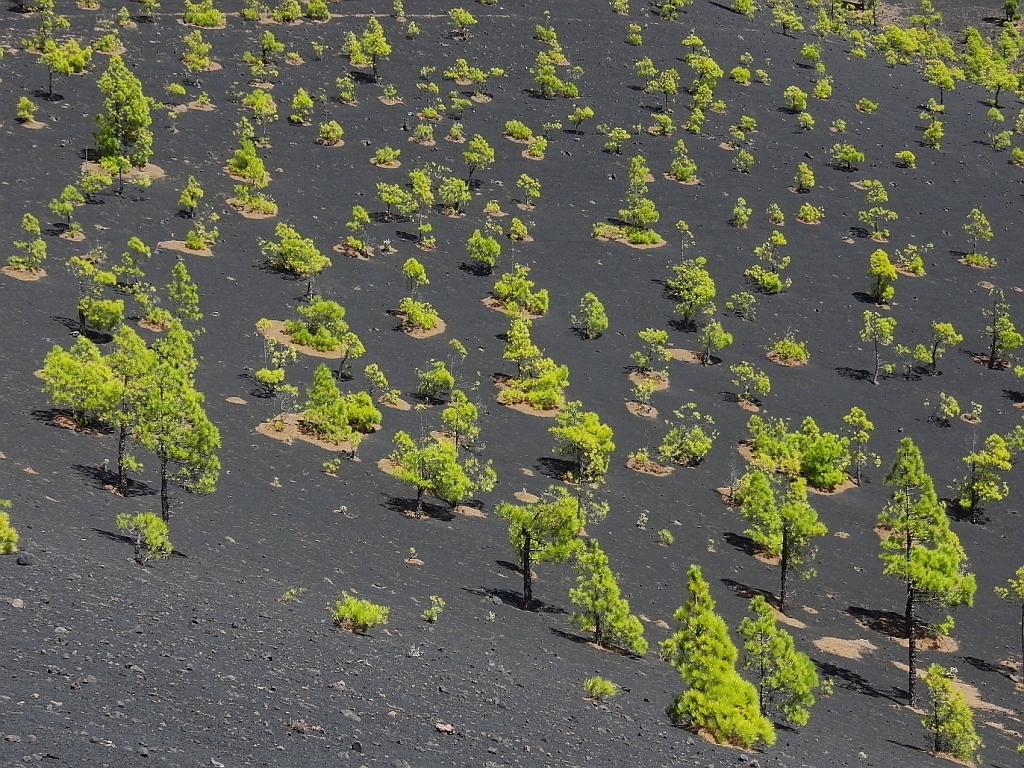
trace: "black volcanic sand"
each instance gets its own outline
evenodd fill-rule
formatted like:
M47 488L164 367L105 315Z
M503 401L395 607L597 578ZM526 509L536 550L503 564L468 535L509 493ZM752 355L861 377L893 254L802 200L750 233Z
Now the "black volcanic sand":
M224 68L202 77L216 110L154 115L155 163L168 173L148 190L104 195L76 211L89 240L77 244L49 236L48 278L28 284L0 278L0 473L30 566L0 557L0 618L3 630L0 761L42 760L67 765L202 765L710 765L737 761L738 754L671 726L663 711L682 684L657 656L692 562L702 564L724 617L735 627L751 590L777 589L777 570L748 556L742 521L714 492L744 470L736 448L749 414L732 402L729 364L749 359L773 378L763 412L836 430L852 405L864 406L878 428L872 445L886 460L863 487L813 499L831 533L821 542L817 579L797 586L794 636L837 686L800 732L780 727L778 744L756 757L762 766L933 764L917 714L905 708L904 648L884 634L886 614L903 606L899 584L882 577L874 521L888 494L881 481L902 436L915 437L941 490L961 476L972 443L1018 424L1021 383L1009 371L988 371L969 356L984 351L985 280L1004 288L1016 319L1024 320L1018 247L1023 171L986 146L984 91L966 83L947 96L946 137L940 152L918 146L920 105L934 94L914 68L852 58L843 42L825 41L823 58L836 81L833 99L810 102L818 127L803 134L781 104L786 86L813 87L798 50L811 34L789 38L705 0L671 23L637 7L628 18L574 1L553 7L552 19L571 64L585 68L579 101L597 111L579 134L553 133L545 161L530 162L501 134L506 120L565 121L573 104L526 94L542 7L471 5L480 22L468 43L451 40L442 4L409 5L424 33L410 42L391 18L381 18L395 51L380 67L382 81L396 84L406 104L386 107L372 84L357 85L359 105L318 104L313 121L337 119L347 131L342 149L317 146L315 129L274 122L265 156L279 218L247 221L226 205L234 184L223 172L248 75L238 58L269 28L307 61L282 68L273 93L284 119L297 86L334 94L344 33L391 9L385 2L347 2L327 25L265 26L230 17L226 30L203 32ZM157 508L152 460L127 499L105 492L100 464L115 453L114 439L58 428L34 373L53 344L70 345L77 286L60 262L97 244L116 258L132 234L150 242L183 238L190 224L176 215L178 193L191 173L223 216L212 259L158 252L148 270L159 284L182 256L202 290L199 385L223 437L223 475L212 497L177 496L172 532L176 555L145 570L131 563L131 548L112 532L116 513ZM430 520L407 519L410 489L376 469L397 430L437 430L440 411L384 411L384 425L333 478L320 470L329 453L303 442L286 445L253 432L277 407L256 394L247 370L262 363L257 319L292 317L305 285L262 269L258 239L270 237L276 220L292 223L334 260L316 288L341 302L369 350L354 369L377 361L408 399L420 369L457 337L471 350L459 376L480 383L485 447L502 477L478 519L434 511ZM465 243L489 198L530 223L534 242L515 246L514 256L551 295L551 312L533 325L536 342L572 372L569 393L614 426L617 448L602 496L613 506L607 521L589 528L607 550L635 613L644 614L652 650L642 660L588 646L567 621L571 567L541 565L535 590L542 607L522 612L504 524L490 510L519 490L540 493L552 481L551 422L496 405L490 376L511 369L500 357L507 318L479 303L494 281L463 270ZM772 229L762 214L772 200L784 207L793 286L783 295L759 299L757 320L722 319L736 339L713 368L670 362L670 386L651 400L663 416L690 400L715 417L721 436L704 464L657 479L625 468L627 452L659 443L666 426L627 413L629 355L644 327L669 328L673 346L695 349L695 334L677 329L660 285L679 253L673 222L687 219L718 283L719 303L743 286L742 273ZM375 183L404 181L408 170L430 160L464 175L463 146L441 140L451 121L438 123L434 148L409 143L401 124L429 101L414 87L420 66L437 66L436 81L457 56L508 71L487 86L494 100L466 111L466 135L484 134L498 152L464 218L432 217L439 248L424 254L407 241L415 223L374 223L372 242L390 239L399 253L362 262L334 252L353 204L381 213ZM57 102L33 96L47 79L35 56L19 50L0 61L5 122L0 137L2 240L19 239L23 211L51 220L45 204L77 177L99 107L100 54L89 76L57 79ZM975 606L958 613L955 653L923 652L921 662L950 664L991 708L976 710L989 765L1018 765L1021 697L999 662L1015 656L1015 611L992 593L1023 562L1017 492L987 509L983 525L954 522L979 580ZM879 245L856 234L863 195L850 181L883 179L899 216L886 249L934 242L923 279L900 278L891 313L903 344L923 341L933 320L951 321L965 334L962 349L948 351L941 378L865 380L872 352L859 340L868 255ZM645 55L691 79L678 41L693 27L727 72L746 50L772 75L772 85L719 84L729 112L708 115L704 136L635 136L613 157L594 126L647 124L659 98L639 91L631 63ZM644 251L593 240L589 227L622 207L629 157L646 156L668 246ZM154 98L182 75L177 9L166 3L155 23L122 32L127 58ZM419 341L397 331L393 310L405 292L399 265L411 255L424 261L432 282L421 291L448 323L446 334ZM325 607L343 588L392 607L391 623L365 638L332 629ZM984 272L956 262L968 243L960 226L974 205L991 218L998 267ZM720 144L742 113L758 120L752 174L735 174ZM943 391L984 406L981 424L930 425L924 401ZM605 302L612 326L599 340L583 341L567 320L588 289ZM791 330L810 345L809 366L782 368L762 358L766 341ZM676 139L685 139L704 185L685 186L663 179ZM582 680L596 673L623 685L623 694L600 708L583 700ZM868 154L854 174L829 167L828 147L849 140ZM876 648L856 660L820 651L814 639L867 640ZM533 211L519 212L515 182L521 172L539 177L544 193ZM46 129L27 131L10 118L19 95L32 95ZM1 39L14 46L34 25L33 17L5 11ZM799 161L811 164L819 184L808 196L787 191ZM385 143L402 150L400 170L376 169L368 160ZM793 215L805 200L826 208L822 226L803 226ZM727 225L737 195L756 210L748 229ZM73 33L91 37L98 14L69 8ZM999 11L956 7L949 21L980 24ZM419 618L434 593L448 603L435 627ZM305 386L319 360L302 356L288 377ZM896 168L892 154L907 147L919 154L917 170ZM629 21L646 24L642 49L622 42ZM852 108L865 95L882 105L874 116ZM323 61L312 60L311 39L331 45ZM291 586L309 590L289 604L277 600ZM668 527L675 545L658 546L656 530ZM849 123L845 136L827 130L840 116ZM1008 127L1021 106L1006 94ZM650 512L646 531L634 526L641 511ZM506 242L498 273L514 258ZM423 566L405 563L413 547Z

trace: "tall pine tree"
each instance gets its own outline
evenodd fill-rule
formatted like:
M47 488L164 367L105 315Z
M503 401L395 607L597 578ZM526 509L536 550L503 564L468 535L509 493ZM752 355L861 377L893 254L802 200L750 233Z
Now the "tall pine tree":
M569 590L569 599L582 610L571 615L571 621L582 630L593 632L595 643L602 646L617 646L625 648L638 655L646 654L648 643L643 634L643 626L638 618L631 614L628 601L623 598L615 576L610 567L608 557L596 540L591 539L577 557L577 586Z
M101 160L109 158L124 158L134 167L143 167L152 155L153 134L151 130L152 119L150 112L153 101L144 94L141 82L125 64L120 55L110 55L108 67L98 81L98 85L104 96L103 105L105 112L96 116L97 130L94 134Z
M893 489L889 503L879 515L878 524L890 534L882 542L881 558L885 564L883 573L903 583L906 591L904 618L908 642L908 700L910 706L916 706L917 648L920 620L916 612L922 607L945 609L972 604L976 586L975 576L967 571L967 555L951 528L944 508L937 497L932 479L926 472L922 455L911 438L903 438L895 461L885 481ZM953 624L952 616L947 616L932 628L941 633L951 631Z

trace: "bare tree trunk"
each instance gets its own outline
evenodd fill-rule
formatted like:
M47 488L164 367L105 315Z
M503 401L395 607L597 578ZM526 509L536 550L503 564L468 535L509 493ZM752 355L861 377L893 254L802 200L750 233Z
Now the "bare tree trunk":
M908 585L905 612L908 640L908 705L912 707L917 705L916 692L916 672L917 650L916 644L917 638L914 617L915 591L912 586Z
M532 561L532 537L529 529L524 529L524 541L521 558L523 573L524 608L529 609L533 602Z
M125 495L127 491L128 480L127 475L127 469L125 465L125 461L127 449L127 438L128 432L127 427L123 423L119 429L117 456L118 473L117 482L117 490L121 495Z
M788 601L788 579L790 567L790 537L784 528L783 532L782 549L780 564L781 574L780 597L780 610L785 615Z
M160 480L161 486L160 490L161 512L161 516L164 522L169 521L170 514L169 501L169 481L167 469L168 461L167 457L161 457L160 462Z

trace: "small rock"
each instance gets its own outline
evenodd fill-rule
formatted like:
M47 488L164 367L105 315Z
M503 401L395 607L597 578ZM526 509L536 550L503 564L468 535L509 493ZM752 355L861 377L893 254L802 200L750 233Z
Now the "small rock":
M25 608L25 603L21 598L15 598L10 601L11 606L17 609Z
M30 566L34 564L31 556L26 553L20 553L16 560L17 565L22 566Z
M211 765L215 768L225 768L224 764L212 758L211 759Z
M20 736L13 734L9 734L4 737L5 741L12 743L17 743L21 741Z
M88 675L83 679L83 683L92 684L97 683L97 678L92 675Z
M148 757L149 755L148 749L144 747L140 747L138 750L138 754L142 757Z
M360 741L354 741L351 746L351 750L358 753L362 753L363 749L362 745Z
M70 630L63 626L59 626L54 629L56 634L63 635L69 634Z
M448 734L453 734L455 729L453 725L448 723L444 723L439 721L434 723L434 727L438 732Z
M350 709L343 710L343 715L347 718L356 722L361 722L361 718L354 710Z

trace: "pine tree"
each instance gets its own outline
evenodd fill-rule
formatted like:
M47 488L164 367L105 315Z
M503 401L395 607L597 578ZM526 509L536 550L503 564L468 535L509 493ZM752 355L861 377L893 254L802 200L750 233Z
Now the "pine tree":
M55 345L44 359L42 374L44 389L55 406L71 408L76 424L83 427L109 423L119 399L118 382L106 364L98 347L84 335L80 335L74 344L67 350Z
M463 153L464 160L469 169L467 183L472 180L473 173L477 170L485 170L495 163L495 152L483 136L475 133L468 141L467 148Z
M577 482L592 483L600 482L609 469L611 453L614 451L613 430L609 425L602 423L598 412L582 411L582 401L571 401L555 416L555 424L548 431L556 440L554 453L571 457L577 466L572 478Z
M584 522L581 517L579 500L561 486L551 486L542 500L529 504L514 504L503 502L495 508L495 513L509 521L509 541L515 552L523 575L524 608L529 609L533 603L533 564L545 562L564 562L578 550L582 543L577 535Z
M661 653L680 674L687 688L675 697L667 712L673 723L684 725L696 731L706 731L718 742L748 748L757 743L774 744L776 737L772 723L760 713L757 690L739 675L735 668L738 652L729 635L727 625L715 611L715 603L699 566L691 565L688 572L688 599L673 615L680 625L671 637L661 643Z
M416 513L423 513L423 495L430 494L454 507L462 500L474 493L492 490L497 478L490 461L483 465L473 457L460 463L457 447L453 441L429 439L418 443L405 431L399 431L393 438L395 449L389 457L395 468L393 474L396 479L411 485L416 489Z
M141 469L141 464L128 453L128 443L134 434L139 418L139 409L152 382L152 376L157 367L157 353L148 347L138 333L127 325L122 325L114 336L112 352L106 357L106 362L118 384L118 399L111 421L118 427L117 472L116 488L121 495L126 495L128 488L128 471Z
M984 448L972 451L963 460L969 467L967 476L955 484L959 494L958 502L962 509L968 513L972 522L977 522L977 518L984 502L1001 500L1009 494L1009 486L998 473L1010 470L1013 466L1010 449L1005 438L998 434L993 434L986 438Z
M718 291L715 282L707 268L707 260L704 256L685 260L671 267L675 275L664 282L670 295L677 303L675 310L677 314L682 315L683 322L688 325L692 324L699 313L709 313L714 311L714 300Z
M774 711L780 712L788 721L797 726L805 726L809 721L810 709L815 702L814 692L820 684L814 664L807 655L797 651L792 636L778 626L771 607L762 595L757 595L750 601L750 608L757 618L744 617L738 630L744 641L743 668L756 670L760 711L767 717Z
M995 592L1001 598L1017 605L1020 609L1020 638L1021 660L1020 670L1022 679L1024 679L1024 566L1018 568L1014 576L1008 580L1005 586L996 587Z
M117 515L115 523L118 530L128 535L133 541L136 562L144 566L151 560L169 556L174 550L169 538L169 528L167 522L155 513L144 512L132 515L122 513Z
M388 41L382 25L376 17L372 16L368 19L366 27L358 41L359 52L369 60L373 73L374 82L378 82L378 65L380 60L388 58L393 50Z
M631 614L628 601L621 597L621 591L614 574L610 568L608 556L601 549L597 540L591 539L577 556L577 585L569 591L569 599L582 610L578 613L573 613L569 619L582 630L593 632L595 643L601 646L621 646L642 657L648 649L648 643L643 634L643 626L639 619Z
M152 155L153 134L150 128L152 121L150 111L152 102L143 92L142 84L125 64L120 55L110 55L108 67L97 83L104 96L103 105L106 112L96 116L98 128L95 135L100 158L124 158L134 167L143 167Z
M990 370L995 369L1000 364L1002 355L1024 345L1024 335L1018 332L1010 316L1010 305L1006 301L1002 289L994 288L989 291L993 301L992 309L983 311L985 315L991 318L990 324L984 329L989 338L990 353L987 365Z
M141 394L135 428L135 439L145 448L155 454L159 462L161 510L161 517L165 522L170 518L170 484L176 484L193 493L210 493L215 490L220 471L220 462L217 452L220 447L220 432L209 419L203 406L203 395L195 389L192 375L197 365L191 343L191 335L180 327L180 321L173 321L171 328L157 350L158 358L151 385Z
M864 324L860 334L861 341L869 342L873 345L874 359L874 368L871 383L877 385L879 374L881 370L881 362L880 347L889 346L894 342L894 333L897 322L895 318L883 317L874 311L866 310L863 315Z
M817 513L807 500L807 481L801 476L789 482L785 496L779 501L770 474L756 469L741 478L734 496L741 506L740 511L752 526L746 533L769 555L780 557L780 608L784 614L790 598L790 576L797 572L804 578L811 578L815 572L808 564L816 554L815 539L827 534L828 529L819 519Z
M604 306L595 293L589 292L584 294L580 301L579 314L572 315L570 319L578 328L586 339L596 339L608 328L609 322Z
M199 307L199 292L197 284L193 281L183 261L177 261L172 269L172 279L167 288L167 293L174 307L173 316L179 320L185 320L198 321L202 319L203 315Z
M983 745L975 730L973 712L967 703L964 695L953 683L955 671L932 663L923 677L928 690L927 713L920 723L931 732L933 750L937 753L950 755L959 760L974 764L977 759L977 751Z
M321 253L312 239L302 237L295 228L282 222L275 226L275 235L278 241L261 240L260 245L270 264L276 268L295 274L307 280L306 298L311 299L313 295L313 285L315 277L332 264L331 260Z
M976 586L975 576L967 571L967 556L956 534L951 530L945 511L936 494L931 477L927 474L921 453L911 438L903 438L897 456L885 481L893 490L889 504L879 513L878 524L891 534L882 541L881 557L885 565L883 573L902 582L906 590L904 621L908 639L908 698L910 706L916 706L917 647L919 619L915 612L921 607L950 608L972 604ZM950 631L953 625L952 617L948 616L933 628L942 633Z

